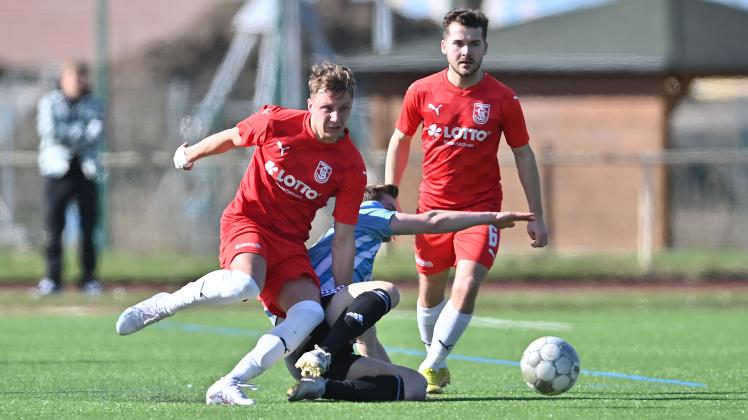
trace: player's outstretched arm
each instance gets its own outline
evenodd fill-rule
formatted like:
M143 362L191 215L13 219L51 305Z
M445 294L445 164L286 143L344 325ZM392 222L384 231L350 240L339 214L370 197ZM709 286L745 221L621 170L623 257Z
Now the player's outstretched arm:
M175 167L178 169L190 170L195 162L204 157L223 153L234 148L241 143L241 139L238 127L234 127L211 135L191 146L187 146L187 143L180 145L176 151L173 159Z
M519 212L474 212L439 210L434 210L419 214L396 213L390 220L390 228L394 235L456 232L473 226L493 224L500 229L513 227L516 221L532 221L536 219L533 213Z
M355 242L354 235L355 225L340 223L336 221L334 224L335 235L333 239L332 250L332 270L336 285L348 285L352 283L353 266L355 254Z
M540 182L535 156L529 144L520 147L512 149L514 155L520 181L526 196L530 211L536 215L536 219L527 226L528 234L533 241L531 247L543 247L547 245L548 241L548 233L543 218Z

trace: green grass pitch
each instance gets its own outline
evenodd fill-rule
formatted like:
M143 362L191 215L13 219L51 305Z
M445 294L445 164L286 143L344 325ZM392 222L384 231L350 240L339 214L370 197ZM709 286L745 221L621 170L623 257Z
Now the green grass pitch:
M269 326L256 302L186 311L126 338L115 335L114 324L120 310L152 293L116 291L92 301L75 294L35 300L24 291L3 290L0 294L0 365L0 418L182 419L187 418L379 418L463 418L748 418L748 288L718 289L603 289L585 288L520 290L487 288L481 292L476 317L449 359L453 382L445 394L422 402L375 403L315 402L287 403L284 391L293 383L281 363L254 381L260 389L249 394L259 402L253 407L205 406L205 389L239 360ZM526 388L516 364L526 344L542 335L559 335L574 345L580 355L583 371L575 388L559 397L545 397ZM378 330L394 361L413 368L420 363L422 350L415 321L413 290L405 292L400 307L380 322Z

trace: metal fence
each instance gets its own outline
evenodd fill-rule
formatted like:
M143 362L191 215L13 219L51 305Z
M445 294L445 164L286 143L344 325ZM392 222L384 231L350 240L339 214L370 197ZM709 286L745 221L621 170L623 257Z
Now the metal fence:
M546 196L552 195L564 188L563 167L580 171L603 164L613 171L628 167L642 171L636 215L630 215L639 238L636 247L643 265L648 265L653 253L653 225L656 207L666 204L670 247L680 249L748 249L748 150L727 151L671 152L632 155L542 154L540 159ZM128 252L214 253L218 246L217 235L221 211L232 198L248 161L247 151L238 151L202 161L189 173L174 170L171 164L171 151L139 152L109 152L104 159L107 169L107 229L110 248ZM5 246L38 247L43 237L41 206L42 194L42 179L35 170L36 152L0 152L0 169L4 174L12 173L16 198L14 208L9 208L0 196L0 236ZM667 193L655 194L654 173L667 169ZM552 230L564 222L547 199L546 217ZM322 216L316 223L312 238L330 225L329 211L321 211ZM593 188L607 189L603 179L594 187L595 179L589 178ZM601 212L605 209L585 208L585 212Z
M218 245L218 230L221 211L233 197L248 162L248 152L244 149L202 161L189 174L178 171L171 166L172 152L182 140L179 121L199 99L187 82L162 83L118 79L109 117L109 152L105 155L106 175L104 180L106 191L104 229L107 246L116 251L136 253L179 253L215 255ZM626 243L630 251L638 251L642 265L647 265L658 246L658 223L666 223L666 245L678 249L748 249L748 148L736 144L724 150L683 151L677 150L654 154L584 154L536 150L543 180L547 220L552 230L562 231L570 222L569 210L555 207L553 197L565 194L565 186L573 174L575 182L584 181L583 190L593 194L613 188L600 174L632 174L634 185L624 204L614 202L604 203L609 208L587 208L583 193L579 198L579 209L591 214L617 208L628 221L627 233L637 232L638 239ZM16 98L12 101L2 101L0 124L0 250L11 248L39 248L44 240L43 217L43 180L36 168L37 139L34 128L34 101L43 91L37 81L31 81L25 90L11 92L8 84L0 84L4 98ZM358 96L351 121L353 138L368 140L368 100ZM226 127L252 111L254 103L229 101L223 108L215 127ZM370 181L382 180L383 152L369 151L365 142L360 147L370 170ZM330 225L330 210L320 211L311 234L313 239ZM594 237L584 245L599 252L608 251L609 244L594 241ZM665 208L664 221L658 220L660 208ZM502 167L509 169L514 161L502 161ZM67 229L69 238L76 229ZM556 241L557 251L565 251Z
M191 172L176 171L171 162L173 152L185 139L185 115L191 111L188 104L198 102L197 90L184 80L162 83L146 80L119 80L114 89L119 93L112 98L108 120L107 152L102 155L106 170L101 184L104 192L102 237L108 247L118 251L138 253L166 252L173 253L215 254L218 247L218 231L221 212L234 195L248 163L251 150L242 149L200 161ZM12 248L28 249L41 247L44 242L43 209L43 179L36 168L38 140L34 126L35 102L46 89L35 79L27 82L16 81L11 84L33 91L32 100L11 112L7 101L0 110L0 170L0 250ZM229 101L223 105L213 127L203 127L204 131L230 126L253 112L256 107L252 101ZM366 131L366 98L357 98L350 121L353 138L363 139ZM323 209L314 225L313 238L329 227L331 220L331 211ZM70 241L76 240L76 211L71 211L65 237ZM358 144L361 150L366 151L366 144Z

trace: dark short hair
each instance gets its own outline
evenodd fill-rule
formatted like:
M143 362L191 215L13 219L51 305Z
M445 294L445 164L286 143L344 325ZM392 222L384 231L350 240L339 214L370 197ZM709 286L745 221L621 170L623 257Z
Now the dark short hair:
M324 61L324 62L313 65L311 71L308 82L310 95L323 91L338 93L348 92L353 97L354 91L356 86L356 82L352 70L345 66Z
M394 198L398 198L399 189L396 185L390 184L375 184L366 186L364 197L364 201L379 201L382 197L383 194L388 194Z
M443 22L444 38L448 37L448 28L451 23L456 22L468 28L480 28L482 32L482 37L485 42L487 35L488 19L483 12L477 9L454 9L445 15Z
M72 71L79 75L84 76L88 76L89 72L89 67L87 63L81 60L70 60L62 63L60 67L60 72L68 71Z

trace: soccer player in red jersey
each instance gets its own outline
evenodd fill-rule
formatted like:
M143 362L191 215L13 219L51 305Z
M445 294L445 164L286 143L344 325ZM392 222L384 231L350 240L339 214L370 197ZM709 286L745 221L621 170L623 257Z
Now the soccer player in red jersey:
M436 209L475 211L500 211L502 199L497 151L502 132L514 155L520 180L534 219L526 226L534 248L547 245L547 230L543 220L539 176L519 100L512 90L491 76L481 71L482 60L487 50L486 36L488 20L480 10L455 9L444 17L441 50L448 62L447 69L414 82L406 92L397 126L390 140L385 167L385 183L399 184L408 161L411 138L422 123L423 173L418 204L418 213ZM419 290L417 317L421 337L429 352L418 369L429 381L429 393L441 393L450 379L445 360L471 320L480 283L493 263L499 244L499 232L494 225L473 227L457 233L417 235L416 240L416 261L419 274ZM449 270L453 265L456 271L450 301L444 299Z
M251 161L234 198L222 213L220 236L220 269L212 272L172 293L160 293L124 311L117 322L116 329L120 335L131 334L182 309L204 303L230 303L257 297L275 315L287 320L259 338L255 348L242 358L233 370L221 378L208 389L206 399L207 404L254 404L241 390L244 382L259 375L295 349L325 317L320 302L319 280L310 263L305 244L316 211L325 206L329 198L336 197L334 213L336 234L332 262L335 280L340 284L350 284L355 250L353 233L366 183L366 173L363 159L349 137L346 123L350 115L355 84L352 72L344 66L324 63L313 67L309 82L308 111L286 109L275 106L265 106L257 113L238 123L236 127L211 135L191 146L181 145L174 155L174 164L178 169L190 170L197 160L239 147L255 147Z

